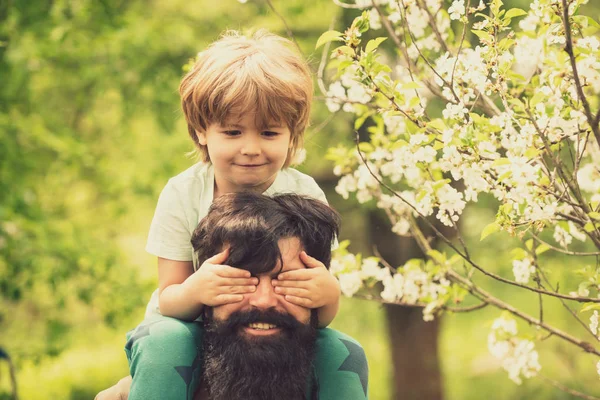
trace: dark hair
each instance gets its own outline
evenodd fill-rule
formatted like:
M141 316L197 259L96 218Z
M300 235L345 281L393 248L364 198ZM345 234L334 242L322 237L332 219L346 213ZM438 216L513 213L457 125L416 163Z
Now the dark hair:
M220 252L226 245L230 246L229 256L225 263L230 266L247 270L254 275L270 272L281 260L278 243L280 239L294 237L299 239L303 249L309 255L319 260L328 268L331 260L331 246L339 231L340 219L339 214L325 203L315 199L295 194L282 194L270 197L252 192L237 192L223 195L214 200L206 217L202 219L192 235L191 241L200 265L207 259Z

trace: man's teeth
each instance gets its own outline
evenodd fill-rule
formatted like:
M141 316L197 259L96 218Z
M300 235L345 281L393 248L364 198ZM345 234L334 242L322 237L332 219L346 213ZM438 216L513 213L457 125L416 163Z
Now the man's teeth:
M273 329L277 327L276 325L265 323L251 323L247 326L250 328L260 330L264 330Z

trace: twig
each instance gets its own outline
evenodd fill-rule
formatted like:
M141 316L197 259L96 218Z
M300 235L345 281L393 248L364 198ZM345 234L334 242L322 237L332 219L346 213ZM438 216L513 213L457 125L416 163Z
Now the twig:
M325 86L324 81L323 74L324 76L324 71L331 42L327 42L323 48L322 54L317 73L317 82L320 90L323 96L327 97L327 90ZM333 16L329 26L329 30L332 30L335 25L336 17L337 16Z
M577 68L575 55L573 49L573 43L571 29L571 25L569 19L569 8L566 0L562 0L563 12L562 16L565 32L566 41L565 44L565 50L569 56L571 66L578 96L584 108L585 114L596 139L598 147L600 144L600 131L598 123L598 116L594 117L592 114L588 101L583 91L583 89Z
M452 270L448 270L447 275L449 279L464 286L467 290L481 300L506 311L534 325L538 326L546 331L567 341L583 349L585 351L600 356L600 352L596 350L592 344L578 339L570 335L539 320L534 318L497 298L488 293L482 289L473 285L473 283L467 280Z
M306 58L295 37L285 18L278 12L272 3L271 0L265 0L269 7L277 16L283 23L285 27L288 37L293 41L297 48L300 53L305 58Z
M355 298L372 301L376 301L382 304L396 305L400 306L425 308L426 304L420 303L409 303L401 301L391 301L385 300L380 297L367 294L362 294L358 293L353 295L352 298ZM440 307L440 308L448 311L457 313L466 312L470 312L478 310L484 308L490 304L483 302L472 306L458 307L449 306L445 305Z
M580 318L575 311L574 311L567 305L563 299L559 299L559 300L563 306L579 324L583 326L584 330L587 332L597 341L599 340L597 336L591 331L588 325L584 322ZM542 269L538 268L539 273L547 284L548 284L548 286L552 287L551 283Z
M600 256L600 252L576 252L563 249L554 246L543 240L533 233L531 233L532 238L536 240L539 243L549 247L550 249L567 255L580 256Z
M565 386L554 380L549 378L542 375L539 375L540 378L558 389L566 393L588 400L600 400L600 398L577 391L573 389L568 388Z
M438 28L437 23L434 16L429 9L425 3L424 5L422 0L417 0L419 7L424 10L427 14L430 21L430 25L438 41L443 48L445 52L450 52L447 44L443 38Z

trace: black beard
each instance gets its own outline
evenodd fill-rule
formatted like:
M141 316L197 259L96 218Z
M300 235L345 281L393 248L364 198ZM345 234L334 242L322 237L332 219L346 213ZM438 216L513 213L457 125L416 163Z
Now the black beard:
M304 400L311 375L315 349L316 335L316 315L313 311L310 324L302 324L290 315L278 312L273 309L263 311L253 309L249 311L239 311L234 313L225 321L215 321L212 317L210 310L205 320L204 355L204 380L211 400ZM281 330L279 334L254 337L244 333L242 329L252 322L261 322L277 325Z

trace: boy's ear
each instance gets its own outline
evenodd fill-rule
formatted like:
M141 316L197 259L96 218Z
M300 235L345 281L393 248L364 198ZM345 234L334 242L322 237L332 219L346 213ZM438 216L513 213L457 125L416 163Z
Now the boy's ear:
M207 144L206 138L206 134L207 133L196 130L195 129L195 133L199 143L204 146L208 145Z

